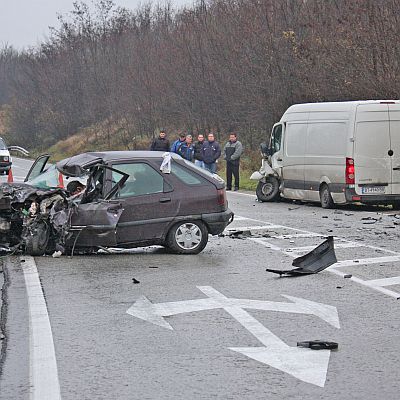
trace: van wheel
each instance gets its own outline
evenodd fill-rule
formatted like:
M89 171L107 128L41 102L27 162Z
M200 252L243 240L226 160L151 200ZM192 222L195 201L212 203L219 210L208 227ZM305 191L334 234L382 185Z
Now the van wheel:
M279 182L277 178L270 176L271 177L267 177L265 182L261 181L259 181L259 182L256 189L256 194L259 201L265 202L269 202L276 201L280 198L279 187Z
M333 200L329 189L327 185L325 184L321 186L320 191L320 200L322 208L329 209L334 208L334 204L335 205Z
M182 221L173 226L168 233L166 243L167 247L173 252L179 254L198 254L204 249L208 241L208 230L202 221Z

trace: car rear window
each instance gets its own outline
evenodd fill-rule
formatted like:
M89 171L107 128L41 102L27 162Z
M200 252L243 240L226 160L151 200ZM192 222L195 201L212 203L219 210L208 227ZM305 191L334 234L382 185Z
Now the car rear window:
M173 163L171 170L171 174L175 176L180 180L186 184L191 185L200 185L208 182L202 178L202 177L191 171L183 167L176 163Z

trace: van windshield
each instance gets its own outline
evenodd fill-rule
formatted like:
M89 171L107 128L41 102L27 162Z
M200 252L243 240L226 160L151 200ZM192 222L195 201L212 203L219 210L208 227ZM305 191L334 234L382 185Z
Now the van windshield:
M0 139L0 150L7 150L7 147L5 143L1 137Z

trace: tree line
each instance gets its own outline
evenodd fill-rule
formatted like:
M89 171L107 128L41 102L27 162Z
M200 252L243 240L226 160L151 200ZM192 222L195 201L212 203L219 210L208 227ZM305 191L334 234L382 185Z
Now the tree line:
M108 135L120 135L121 143L131 143L136 138L151 138L160 128L170 132L213 132L220 138L231 130L237 131L248 148L256 148L289 105L302 102L335 101L399 97L400 29L399 0L201 0L188 7L175 10L170 4L158 5L146 4L132 11L118 7L110 0L97 1L94 10L82 2L76 2L70 14L59 17L59 26L51 29L48 40L33 48L19 52L7 45L0 49L0 106L7 109L9 135L14 143L36 148L45 148L75 133L80 129L100 122L109 129Z

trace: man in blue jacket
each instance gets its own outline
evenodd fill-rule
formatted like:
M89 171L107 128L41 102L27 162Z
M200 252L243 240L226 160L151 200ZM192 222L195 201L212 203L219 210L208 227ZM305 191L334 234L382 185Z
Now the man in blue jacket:
M189 161L193 161L194 151L194 149L192 143L193 139L191 135L189 133L186 137L185 141L178 146L177 153L178 154L183 158Z
M216 169L217 165L216 164L218 159L221 155L221 149L219 143L215 139L213 133L208 133L208 140L203 144L203 148L202 150L203 156L204 168L208 170L213 173L216 173Z

